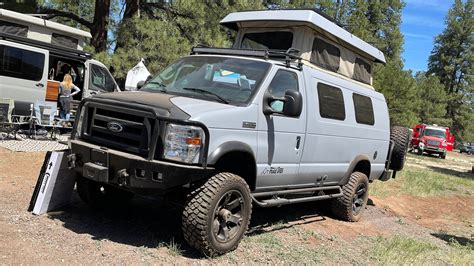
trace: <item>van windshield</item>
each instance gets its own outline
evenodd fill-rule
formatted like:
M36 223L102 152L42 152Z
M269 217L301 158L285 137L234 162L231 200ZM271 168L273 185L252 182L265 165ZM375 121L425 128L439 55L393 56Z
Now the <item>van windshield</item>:
M446 132L442 130L434 129L428 129L430 128L426 129L424 135L427 136L436 137L440 138L445 139L445 134Z
M156 92L167 93L220 102L225 103L238 104L247 103L255 92L259 87L270 67L269 63L243 59L212 56L193 56L183 58L163 70L155 77L150 80L142 87L141 91Z

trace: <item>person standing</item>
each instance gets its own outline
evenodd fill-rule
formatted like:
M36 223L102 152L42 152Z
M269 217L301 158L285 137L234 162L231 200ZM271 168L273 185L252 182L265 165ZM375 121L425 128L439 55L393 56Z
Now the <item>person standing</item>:
M69 74L65 74L63 80L60 84L59 89L59 94L60 114L60 118L66 121L69 121L70 117L70 106L74 95L80 92L80 90L77 86L73 84L71 75Z

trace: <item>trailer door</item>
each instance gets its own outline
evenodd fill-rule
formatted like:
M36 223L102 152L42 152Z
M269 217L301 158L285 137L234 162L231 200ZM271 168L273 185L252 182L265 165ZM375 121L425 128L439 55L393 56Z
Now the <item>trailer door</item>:
M42 49L6 41L0 41L0 97L13 99L15 102L15 114L29 114L30 104L39 100L44 102L46 95L46 91L48 67L49 51Z

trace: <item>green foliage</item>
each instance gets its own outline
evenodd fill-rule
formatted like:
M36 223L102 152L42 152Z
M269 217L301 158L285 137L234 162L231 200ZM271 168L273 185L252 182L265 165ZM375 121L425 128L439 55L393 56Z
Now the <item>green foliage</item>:
M426 74L422 72L418 72L415 77L418 94L419 104L418 114L421 122L429 124L436 124L448 126L451 126L450 120L445 118L446 112L446 108L448 100L448 96L439 80L436 76L432 75L426 76Z
M23 1L2 1L3 6L2 4L1 8L2 8L22 13L34 13L37 11L38 5L38 1L36 0L25 0Z
M417 123L419 119L417 111L420 104L418 96L416 83L413 77L411 71L405 71L403 70L400 62L394 61L389 61L386 66L377 66L375 72L374 87L384 95L388 104L390 113L390 124L410 127Z
M449 12L445 21L446 27L442 33L436 37L435 43L429 59L428 68L428 74L435 74L440 80L448 96L447 109L447 118L451 119L454 131L459 139L467 140L473 136L472 127L474 120L472 115L473 111L473 97L474 89L473 85L474 35L474 18L473 14L474 10L474 2L471 0L464 1L456 0Z

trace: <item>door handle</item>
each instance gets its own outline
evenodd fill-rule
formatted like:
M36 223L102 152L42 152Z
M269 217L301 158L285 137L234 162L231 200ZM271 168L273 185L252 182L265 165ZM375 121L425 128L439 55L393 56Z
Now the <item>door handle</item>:
M42 83L38 83L36 84L35 85L35 86L40 87L44 87L44 84Z
M301 138L300 136L297 136L296 141L296 149L299 149L300 148Z

